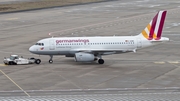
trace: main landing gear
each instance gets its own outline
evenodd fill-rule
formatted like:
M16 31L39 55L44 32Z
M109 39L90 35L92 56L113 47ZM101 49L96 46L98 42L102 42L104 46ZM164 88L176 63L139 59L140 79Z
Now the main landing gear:
M97 59L99 64L104 64L104 61L101 56L97 56L94 60L95 62ZM50 64L53 63L52 57L53 59L53 55L50 55L50 59L49 62ZM98 60L98 58L99 58L99 59Z
M50 55L50 58L49 63L53 63L53 59L52 61L53 55Z
M100 64L104 64L104 60L103 59L99 59L98 62Z
M98 56L95 58L95 62L97 59L99 64L104 64L104 61L101 56L102 55ZM99 59L98 60L98 58L99 58Z

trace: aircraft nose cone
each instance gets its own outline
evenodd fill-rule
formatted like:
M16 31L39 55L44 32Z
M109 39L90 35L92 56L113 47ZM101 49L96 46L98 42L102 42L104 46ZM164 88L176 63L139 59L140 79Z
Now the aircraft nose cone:
M32 45L29 49L30 52L33 53L35 52L35 49Z

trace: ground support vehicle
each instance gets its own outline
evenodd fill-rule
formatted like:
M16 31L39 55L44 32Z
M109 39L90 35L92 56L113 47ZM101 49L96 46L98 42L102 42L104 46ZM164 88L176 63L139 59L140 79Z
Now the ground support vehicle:
M5 57L3 62L4 62L5 65L17 65L30 64L35 64L33 63L37 64L40 64L41 62L41 60L39 59L34 58L30 58L26 59L21 56L20 58L18 55L10 55L10 57L8 58Z

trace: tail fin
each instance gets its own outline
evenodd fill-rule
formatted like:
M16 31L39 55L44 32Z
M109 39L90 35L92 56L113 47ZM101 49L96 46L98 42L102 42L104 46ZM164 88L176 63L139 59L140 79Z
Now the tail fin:
M162 30L163 28L166 15L166 12L168 11L159 11L156 15L146 27L140 34L141 35L145 38L149 40L154 40L152 39L156 40L160 40L161 38Z

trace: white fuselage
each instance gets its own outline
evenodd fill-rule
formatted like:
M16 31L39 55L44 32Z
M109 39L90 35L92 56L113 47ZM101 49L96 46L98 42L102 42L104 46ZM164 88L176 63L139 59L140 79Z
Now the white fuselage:
M90 51L97 52L95 51L101 52L102 50L103 54L105 52L117 52L115 53L122 52L129 52L136 51L136 49L137 49L153 45L154 44L150 41L142 38L138 36L111 36L107 37L71 37L49 38L43 39L37 42L37 45L35 45L31 46L29 50L33 53L41 55L60 55L73 56L75 53L83 51L87 51L92 52ZM43 42L43 46L42 44Z

